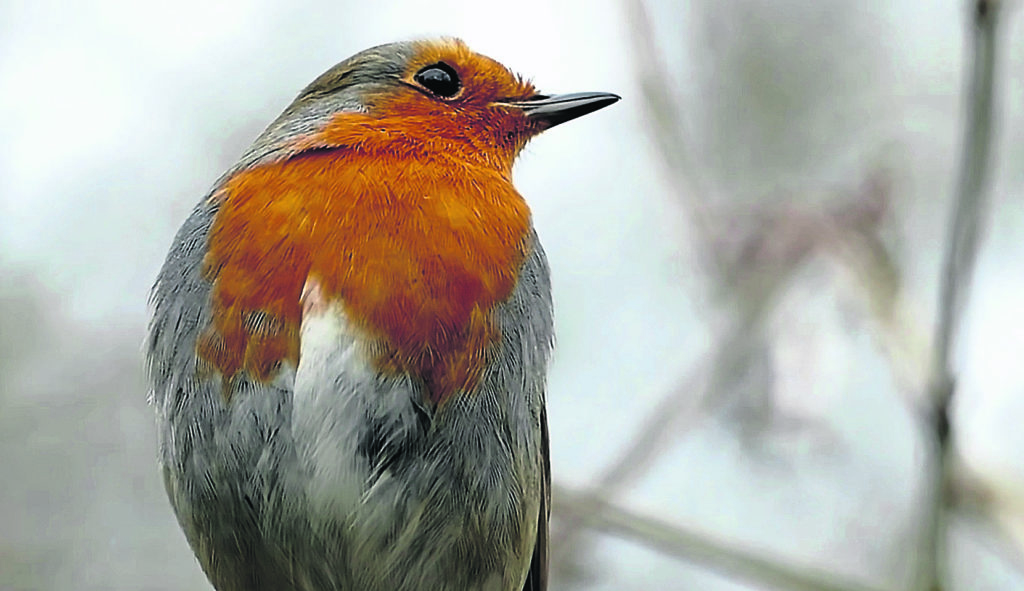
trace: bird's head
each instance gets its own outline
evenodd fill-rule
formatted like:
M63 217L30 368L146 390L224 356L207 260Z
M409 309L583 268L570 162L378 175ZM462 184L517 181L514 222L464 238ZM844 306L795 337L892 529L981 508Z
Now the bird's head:
M424 151L443 152L507 169L528 140L548 128L592 112L620 100L615 94L594 92L550 96L538 92L532 84L489 57L474 52L458 39L391 43L367 49L336 65L307 86L265 135L272 150L283 148L290 152L338 147L378 149L386 145L389 151ZM303 142L286 146L273 144L275 140L287 140L302 136Z

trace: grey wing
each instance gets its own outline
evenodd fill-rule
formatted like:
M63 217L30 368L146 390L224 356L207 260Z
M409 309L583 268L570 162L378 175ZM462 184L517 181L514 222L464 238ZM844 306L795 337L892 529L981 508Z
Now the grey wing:
M161 466L166 489L179 522L205 572L218 590L277 590L289 588L289 581L282 577L280 549L268 546L264 532L272 526L267 517L274 514L281 463L291 446L285 441L292 394L288 383L262 384L238 379L230 403L226 403L220 379L198 374L194 342L198 334L209 321L210 284L202 275L202 259L216 206L205 199L193 212L175 238L173 247L160 273L151 298L152 315L146 348L151 399L157 414Z
M550 272L542 246L534 233L532 237L533 253L524 267L520 280L529 286L532 302L525 308L531 311L528 324L533 341L530 363L542 376L546 375L547 365L553 341L553 314L550 281ZM542 470L540 500L536 538L532 557L523 591L544 591L548 590L549 570L549 524L551 501L551 475L549 431L544 392L544 381L543 376L537 387L537 402L539 406L540 438L539 463Z
M523 591L546 591L548 587L549 553L548 543L549 533L551 482L551 476L548 423L547 423L546 408L541 411L541 446L543 473L541 484L541 501L538 516L537 538L535 544L531 563Z

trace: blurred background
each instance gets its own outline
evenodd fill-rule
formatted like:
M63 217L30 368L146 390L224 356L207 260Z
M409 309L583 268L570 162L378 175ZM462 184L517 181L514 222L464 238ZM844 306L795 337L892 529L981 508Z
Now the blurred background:
M936 463L926 393L942 260L961 158L971 13L965 0L571 0L548 2L180 0L176 2L0 0L0 518L0 590L209 589L166 502L155 464L155 433L141 368L147 294L175 231L206 190L305 84L334 63L373 44L424 36L453 35L529 77L545 92L612 91L624 96L616 106L544 135L529 146L516 166L516 184L530 202L553 269L558 345L548 393L556 492L552 533L555 590L912 589L921 560ZM954 436L942 509L950 530L943 590L1024 590L1024 183L1024 17L1014 1L1002 1L989 208L965 321L952 350L958 383L951 416Z

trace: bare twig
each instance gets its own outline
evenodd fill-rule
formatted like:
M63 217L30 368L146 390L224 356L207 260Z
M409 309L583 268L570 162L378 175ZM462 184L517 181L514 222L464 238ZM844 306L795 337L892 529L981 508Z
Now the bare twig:
M842 578L833 573L809 566L792 566L780 557L742 548L739 544L718 539L704 532L668 523L612 505L592 496L581 494L555 484L553 491L554 510L560 515L570 514L594 529L637 542L672 557L694 562L730 577L740 578L754 583L788 591L880 591L880 587Z
M929 394L934 406L929 426L934 440L935 463L929 490L930 498L923 531L924 544L918 581L920 590L939 591L945 587L943 581L947 564L947 541L946 510L949 505L949 486L951 463L951 434L950 411L955 391L955 375L951 353L958 334L976 259L982 226L988 212L987 188L993 112L999 0L972 0L970 36L971 50L967 93L966 118L960 174L941 279L940 303L934 341L934 357L929 382Z

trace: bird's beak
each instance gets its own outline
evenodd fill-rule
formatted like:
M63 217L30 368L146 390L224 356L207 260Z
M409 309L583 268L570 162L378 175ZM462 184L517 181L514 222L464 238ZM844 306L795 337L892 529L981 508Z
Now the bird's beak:
M521 110L527 118L541 123L548 127L552 127L598 110L619 101L621 97L612 93L594 92L586 92L550 96L542 95L537 95L526 100L501 103L507 106Z

